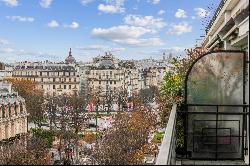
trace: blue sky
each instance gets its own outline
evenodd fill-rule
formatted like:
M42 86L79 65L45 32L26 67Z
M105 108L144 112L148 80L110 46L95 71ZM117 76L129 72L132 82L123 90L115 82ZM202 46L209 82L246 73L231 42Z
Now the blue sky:
M200 36L204 34L204 27L203 23L208 21L212 15L212 11L207 9L210 7L215 8L220 0L31 0L0 0L0 61L9 62L28 60L32 61L49 59L47 60L58 61L64 60L68 53L69 48L72 48L73 54L78 61L87 61L94 57L107 51L111 51L117 57L123 59L139 59L153 57L160 58L163 52L179 54L183 49L193 47Z

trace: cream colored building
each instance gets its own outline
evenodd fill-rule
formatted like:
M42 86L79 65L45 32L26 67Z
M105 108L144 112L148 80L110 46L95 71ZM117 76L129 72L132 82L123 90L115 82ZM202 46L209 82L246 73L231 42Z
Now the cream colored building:
M7 139L11 137L14 137L18 134L22 134L27 133L27 117L28 115L26 111L25 100L15 92L11 92L11 84L4 82L0 80L0 141L4 140L2 139Z
M243 50L248 51L249 29L249 0L221 0L219 7L216 12L206 29L206 35L204 40L202 46L210 50L220 49L231 50Z
M37 82L39 87L43 90L44 90L45 95L50 95L73 94L77 94L79 91L79 87L80 79L75 62L75 60L71 54L71 50L68 56L65 61L65 62L58 63L48 62L49 61L43 62L20 62L15 64L13 74L13 78L20 79L24 79Z
M4 78L12 77L13 67L10 65L5 64L0 62L0 79L1 77Z
M110 92L117 92L125 90L130 94L132 95L132 92L138 92L138 80L139 76L137 70L129 65L126 66L126 64L121 64L119 60L114 58L111 54L106 54L105 56L94 58L92 65L88 67L88 88L89 92L94 93L99 93L102 97L106 97Z
M135 93L139 93L141 89L149 88L151 86L155 86L159 87L161 83L164 74L167 70L166 67L154 66L156 63L144 66L140 65L142 64L146 65L144 61L124 60L120 60L115 58L111 53L105 53L107 55L95 57L91 63L86 63L79 66L80 75L81 81L81 85L80 85L82 93L97 93L101 95L105 99L109 94L111 92L120 93L118 92L124 91L128 93L128 96L132 96L134 92Z

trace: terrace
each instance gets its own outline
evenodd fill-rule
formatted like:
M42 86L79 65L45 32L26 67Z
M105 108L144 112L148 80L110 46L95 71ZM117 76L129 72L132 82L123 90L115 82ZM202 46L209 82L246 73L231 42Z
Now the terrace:
M246 165L249 151L249 106L246 100L248 91L246 91L247 82L246 81L246 54L242 51L215 51L206 54L197 59L191 66L188 71L185 80L185 99L181 106L173 105L157 159L155 165ZM184 142L181 148L177 146L177 142L181 140ZM181 123L181 128L176 126Z

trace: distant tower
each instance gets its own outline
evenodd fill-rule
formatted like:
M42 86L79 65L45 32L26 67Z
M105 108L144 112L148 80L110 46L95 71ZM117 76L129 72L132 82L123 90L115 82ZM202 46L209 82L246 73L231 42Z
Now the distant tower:
M72 55L71 47L69 53L69 54L67 58L65 60L66 65L67 64L71 64L76 63L76 61L74 57Z

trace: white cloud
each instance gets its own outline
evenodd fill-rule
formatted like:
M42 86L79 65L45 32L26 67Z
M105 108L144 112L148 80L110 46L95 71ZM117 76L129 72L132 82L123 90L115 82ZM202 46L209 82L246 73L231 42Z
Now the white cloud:
M158 13L158 15L163 15L167 12L164 10L160 10Z
M0 37L0 45L5 45L9 44L9 41L5 39L1 39Z
M145 34L150 33L152 33L152 30L142 27L129 26L125 25L120 25L122 26L117 26L106 29L98 28L94 28L92 31L92 36L98 38L116 43L121 45L132 46L136 47L139 46L159 45L162 45L162 43L160 39L158 38L147 38L149 39L139 38Z
M103 12L106 13L112 13L110 14L117 13L123 13L125 10L126 9L119 6L108 5L100 4L99 4L98 9L98 10Z
M176 13L175 12L175 17L180 18L186 18L187 17L186 14L185 10L181 9L178 9Z
M0 0L0 2L4 2L5 4L6 5L12 7L18 6L18 1L16 0Z
M109 49L111 53L112 52L121 52L125 50L126 49L121 47L119 48L111 48Z
M35 60L42 59L46 60L48 59L52 59L54 60L59 58L54 54L50 53L39 52L38 50L38 52L34 51L27 51L22 49L8 48L2 48L1 50L0 48L0 53L7 54L10 56L6 56L8 61L8 59L16 60L14 61L18 60L16 59L25 60L30 59ZM22 58L24 59L19 59ZM25 59L24 58L25 56Z
M49 8L53 1L54 0L41 0L40 2L40 6L44 8Z
M13 53L15 50L12 48L2 48L0 51L2 53L8 53L6 54Z
M84 50L93 51L101 51L106 49L107 47L103 45L88 45L86 46L77 46L76 49Z
M59 27L60 26L58 22L55 20L53 20L48 23L48 27L53 28Z
M27 22L33 22L35 19L33 17L29 17L17 16L6 16L6 18L11 20L14 21Z
M160 0L149 0L147 1L153 4L159 4L160 2Z
M185 55L185 49L180 47L172 47L170 48L163 48L158 50L152 51L147 51L141 50L136 53L138 53L142 55L147 55L154 56L154 58L163 58L164 53L166 58L170 58L182 55Z
M74 21L69 25L65 25L66 28L70 28L75 29L79 28L80 25L78 25L80 24Z
M123 25L121 26L116 26L106 29L98 28L94 28L92 32L92 34L93 36L108 40L122 39L137 38L147 33L151 32L151 30L142 27L138 27Z
M86 51L97 51L101 52L105 51L116 52L120 52L125 50L125 48L116 48L112 47L112 48L108 46L102 45L87 45L85 46L77 46L76 49L78 49Z
M143 17L139 15L128 15L124 18L124 22L129 25L136 26L147 27L147 28L155 30L156 29L160 29L166 26L166 23L162 20L164 19L159 18L155 18L152 16L147 16Z
M95 0L81 0L81 4L85 6L94 1Z
M193 32L192 31L192 26L185 22L181 22L183 23L176 24L172 24L170 29L168 33L170 34L181 35L185 33Z
M195 8L194 11L196 12L196 16L200 18L203 18L209 15L210 13L206 10L202 8Z
M161 40L160 38L154 38L140 39L134 38L130 38L128 39L123 39L125 40L121 39L123 40L118 39L114 40L115 43L128 46L133 47L137 47L152 46L159 46L164 44Z
M123 13L125 12L124 3L125 0L106 0L106 4L99 4L98 9L100 11L106 13L112 13L110 14L119 13Z

